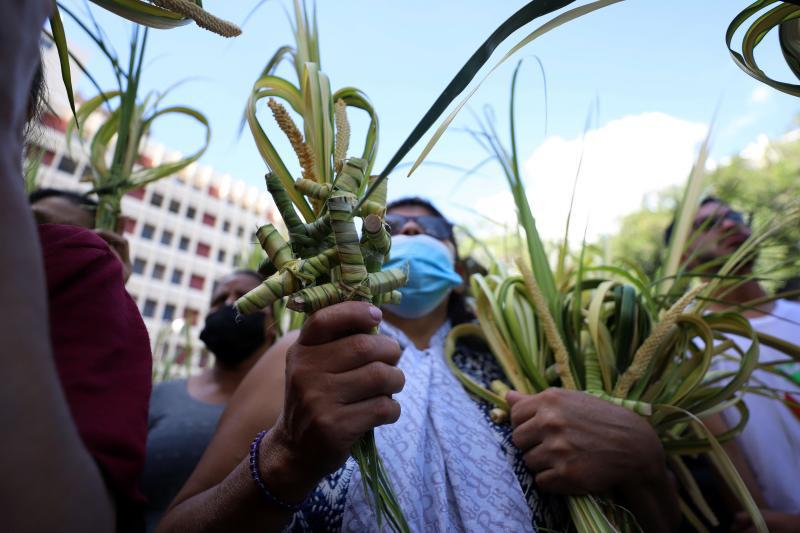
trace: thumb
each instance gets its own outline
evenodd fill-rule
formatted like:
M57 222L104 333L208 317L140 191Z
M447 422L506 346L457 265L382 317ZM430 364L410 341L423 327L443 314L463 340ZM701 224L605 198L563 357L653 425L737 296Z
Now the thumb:
M510 410L515 404L522 399L525 395L516 391L511 390L506 394L505 399L508 404Z

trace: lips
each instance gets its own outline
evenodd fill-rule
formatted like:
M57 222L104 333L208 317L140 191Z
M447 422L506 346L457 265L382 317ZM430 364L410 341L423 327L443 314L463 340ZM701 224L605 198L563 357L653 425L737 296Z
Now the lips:
M724 247L729 248L737 248L743 244L747 240L748 236L740 234L732 235L722 240L721 243Z

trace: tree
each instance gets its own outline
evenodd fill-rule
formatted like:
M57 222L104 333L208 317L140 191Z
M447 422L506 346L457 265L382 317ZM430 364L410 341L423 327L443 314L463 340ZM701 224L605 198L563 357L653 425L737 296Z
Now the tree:
M762 157L753 159L737 156L721 165L707 175L707 193L720 198L750 218L753 228L757 231L773 221L790 206L800 202L800 132L794 131L767 143ZM663 248L663 231L672 219L678 192L675 188L658 192L652 202L622 219L620 231L610 239L611 256L633 261L649 273L653 273L660 260L660 253ZM780 288L786 280L800 276L800 227L787 227L775 235L762 250L756 265L756 272L765 279L765 285L772 290Z

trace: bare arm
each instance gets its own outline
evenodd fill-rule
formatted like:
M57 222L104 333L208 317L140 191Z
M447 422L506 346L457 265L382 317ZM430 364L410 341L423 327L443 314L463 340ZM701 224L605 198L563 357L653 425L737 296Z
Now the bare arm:
M286 357L288 349L298 338L298 331L291 331L281 338L265 353L248 373L231 398L221 418L216 431L200 462L175 499L173 506L222 482L241 462L248 454L250 442L260 430L271 428L277 420L283 407L284 398Z
M47 322L48 314L42 261L33 219L23 189L21 161L23 128L28 104L28 94L37 60L40 31L51 3L44 0L1 0L0 6L3 16L0 25L0 76L5 81L0 86L0 258L0 336L4 344L0 354L0 371L5 383L0 387L1 425L5 429L0 454L0 497L4 510L4 527L11 531L74 531L78 532L109 531L113 529L113 509L100 473L81 442L66 406L53 362Z
M259 382L270 377L259 361L233 396L212 442L193 475L176 498L158 528L158 532L231 531L280 531L291 517L290 513L266 503L250 476L246 448L256 432L275 423L260 446L258 470L271 493L285 502L299 503L324 476L340 467L346 460L355 441L369 429L398 420L400 413L399 405L390 396L400 391L404 383L402 372L395 367L401 352L396 342L383 336L369 334L380 321L380 310L363 302L348 302L323 309L312 315L287 353L283 404L277 420L263 412L275 413L275 408L261 403L268 385ZM275 345L276 350L285 349L286 340Z
M735 439L733 439L722 444L723 448L741 477L754 500L759 508L766 508L767 504L750 464ZM716 435L721 435L729 429L727 424L720 414L714 414L704 419L703 422L712 433ZM725 502L732 509L741 510L741 505L734 494L723 481L719 478L719 486L722 488Z
M735 439L723 444L723 448L743 480L754 500L760 509L770 532L775 533L792 533L800 530L800 515L769 510L766 500L750 464ZM725 500L731 509L737 510L731 530L736 533L756 533L756 529L748 512L742 510L741 505L724 483L719 483L724 489ZM714 414L703 421L713 434L720 435L729 429L727 424L720 414Z

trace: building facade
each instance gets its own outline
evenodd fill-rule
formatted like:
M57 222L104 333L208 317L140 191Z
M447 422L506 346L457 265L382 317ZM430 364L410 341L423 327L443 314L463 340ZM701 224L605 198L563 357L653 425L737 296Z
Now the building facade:
M198 339L215 281L232 271L248 257L256 243L255 232L260 225L275 220L274 205L263 187L259 189L215 172L207 166L193 164L179 173L128 193L122 200L122 231L129 242L133 272L127 284L128 291L137 303L149 332L154 355L154 379L185 375L208 361L208 356ZM42 154L36 185L40 188L50 187L86 193L91 187L84 177L91 176L85 149L75 137L68 151L66 142L67 120L49 113L42 116L42 127L35 137ZM155 145L148 145L139 161L141 166L155 166L166 160L177 160L180 156Z

